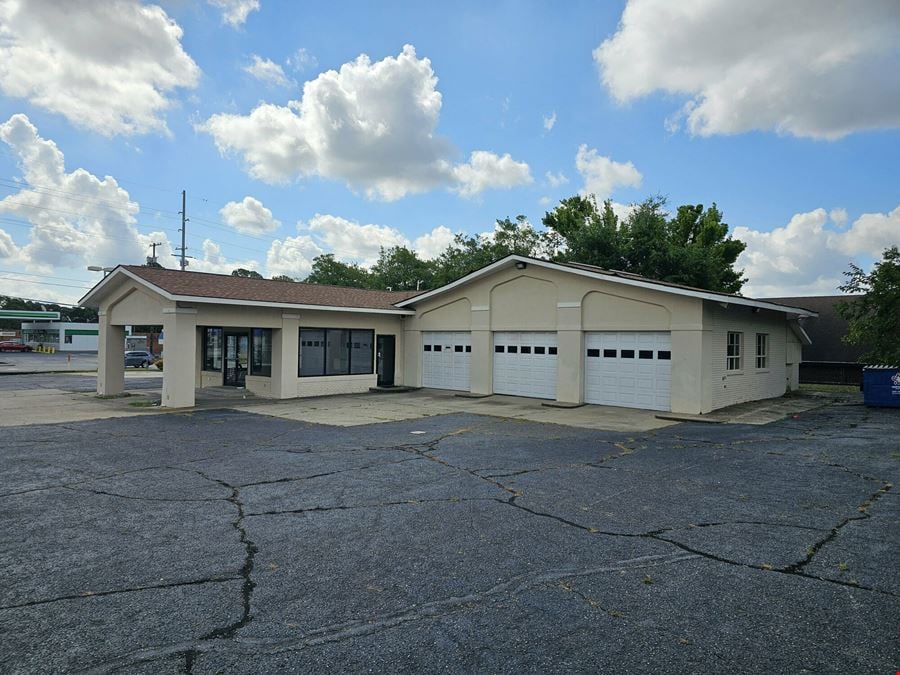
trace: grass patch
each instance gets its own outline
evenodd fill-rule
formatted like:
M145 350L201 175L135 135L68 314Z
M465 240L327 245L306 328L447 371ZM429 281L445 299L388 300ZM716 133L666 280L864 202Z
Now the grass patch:
M800 384L799 391L812 392L841 393L860 393L859 385L815 384Z
M139 408L154 407L158 405L156 402L148 400L141 400L139 401L134 401L129 403L129 406Z
M118 394L102 395L95 395L96 400L97 399L105 400L123 398L132 396L132 394L127 392Z

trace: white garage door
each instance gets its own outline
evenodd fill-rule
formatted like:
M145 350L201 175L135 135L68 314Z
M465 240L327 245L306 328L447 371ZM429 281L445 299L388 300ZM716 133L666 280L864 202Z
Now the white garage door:
M469 332L423 332L423 387L466 391L470 391L471 353L471 336Z
M585 399L586 403L670 411L671 369L671 340L669 332L587 332L585 336Z
M495 332L494 337L493 376L493 393L552 399L556 399L557 371L557 334L546 332Z

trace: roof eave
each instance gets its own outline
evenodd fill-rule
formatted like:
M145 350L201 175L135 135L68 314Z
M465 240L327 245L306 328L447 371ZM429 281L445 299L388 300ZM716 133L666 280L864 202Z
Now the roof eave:
M404 307L441 294L487 275L511 262L521 262L604 281L649 289L672 294L699 298L715 302L748 306L807 317L815 317L819 315L809 310L770 303L737 296L722 295L712 292L684 289L646 281L625 278L562 265L555 263L513 254L488 265L444 286L403 301L394 304L398 307Z
M146 287L170 301L175 302L182 302L231 305L245 305L250 302L255 306L309 311L313 310L322 311L387 314L403 316L416 314L413 310L382 308L348 307L342 306L308 304L304 303L273 302L224 298L215 298L203 296L189 296L171 293L151 282L121 266L117 267L95 286L78 303L83 306L93 296L97 296L111 281L114 277L125 276Z

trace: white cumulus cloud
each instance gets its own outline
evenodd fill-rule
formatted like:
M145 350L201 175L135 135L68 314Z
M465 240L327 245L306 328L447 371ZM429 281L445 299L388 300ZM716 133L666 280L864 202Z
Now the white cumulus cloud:
M251 58L251 62L243 67L243 70L262 82L282 87L290 85L291 83L286 76L282 67L269 59L254 54Z
M246 196L240 203L232 201L225 204L219 212L225 223L241 232L251 234L265 234L275 231L281 226L281 222L274 218L271 211L258 200L250 196Z
M174 104L171 95L177 88L194 88L198 81L201 70L181 46L182 29L157 5L144 5L132 0L110 0L106 2L60 2L53 0L0 0L0 89L7 96L26 99L33 105L62 115L72 124L106 135L167 132L163 113Z
M440 256L454 241L454 234L450 229L445 226L438 226L430 232L420 236L413 241L413 249L418 253L419 257L425 260L431 260Z
M208 4L220 10L222 14L222 21L234 28L238 28L245 23L250 13L260 9L260 0L207 0Z
M28 244L12 249L19 262L31 268L48 273L59 267L81 267L88 264L109 266L124 262L143 262L146 252L135 225L138 206L112 177L99 178L81 168L66 173L63 154L53 141L41 138L36 128L24 114L16 114L0 126L0 140L9 146L23 174L24 184L21 190L0 200L0 214L27 222L31 225ZM3 237L3 249L10 249L8 238Z
M298 177L317 176L340 181L374 199L390 200L440 187L455 188L467 197L489 187L506 187L523 179L528 166L504 156L474 152L469 163L454 167L452 161L456 149L436 132L443 98L436 88L437 79L427 58L418 59L414 47L406 44L400 54L374 63L365 54L335 70L329 70L304 84L302 99L282 105L262 103L247 115L221 113L212 116L197 128L211 134L221 153L237 153L243 158L252 177L272 183L284 183ZM480 174L480 164L491 164L503 171L497 179Z
M851 261L867 268L867 261L880 259L883 249L900 243L900 206L888 213L870 213L861 215L849 228L839 229L839 223L835 223L824 208L794 215L786 225L764 232L740 226L734 228L733 236L747 243L747 248L738 259L736 268L743 268L749 280L742 292L747 295L759 297L798 296L838 293L837 287L846 279L842 273L847 270Z
M479 194L488 188L509 188L533 182L528 164L516 161L508 154L501 156L485 151L473 151L468 163L457 165L454 169L454 174L459 184L453 189L463 197L471 197Z
M596 149L590 149L583 143L579 148L576 155L576 168L584 181L584 185L581 194L594 194L599 201L607 199L617 187L639 187L642 181L642 174L637 170L632 162L620 163L598 153Z
M631 101L657 91L687 96L687 103L666 125L671 129L684 120L690 133L704 136L766 130L812 138L835 139L859 130L900 127L900 50L900 25L896 0L872 0L867 2L802 0L759 0L737 3L726 0L671 2L667 0L629 0L616 33L596 48L593 54L605 85L619 102Z
M283 240L277 239L271 243L267 256L267 269L270 276L285 275L297 279L302 279L308 276L312 269L312 262L314 258L324 252L308 235L301 235L294 237L287 237Z

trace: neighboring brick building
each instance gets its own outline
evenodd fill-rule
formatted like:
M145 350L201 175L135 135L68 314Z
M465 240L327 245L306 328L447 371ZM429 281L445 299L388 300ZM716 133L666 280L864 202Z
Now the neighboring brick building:
M811 317L804 320L803 327L810 337L812 344L803 344L800 371L800 383L829 384L857 384L861 382L862 366L859 361L866 347L846 344L843 340L848 331L848 322L837 313L836 307L837 303L862 297L857 295L836 295L830 296L789 297L768 298L767 301L806 308L817 313L819 317Z

